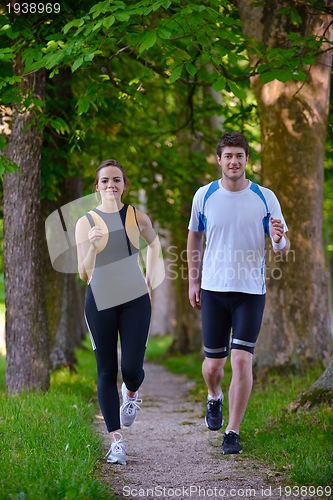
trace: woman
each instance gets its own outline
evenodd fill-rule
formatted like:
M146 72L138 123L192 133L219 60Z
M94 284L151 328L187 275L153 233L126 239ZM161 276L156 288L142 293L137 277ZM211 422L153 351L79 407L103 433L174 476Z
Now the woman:
M128 426L133 425L139 405L138 390L144 378L143 362L148 335L151 313L150 295L152 287L154 270L159 256L160 247L158 239L148 216L135 208L122 202L122 195L129 185L123 167L114 160L106 160L96 170L95 190L100 196L100 204L78 220L76 227L76 240L78 252L78 263L80 278L88 283L85 305L85 316L96 357L98 377L98 400L108 431L111 436L111 445L107 454L108 462L126 464L126 451L120 430L121 425ZM148 243L145 281L138 264L139 235ZM117 386L118 362L117 350L118 332L121 346L122 397L123 401L119 412L119 396Z

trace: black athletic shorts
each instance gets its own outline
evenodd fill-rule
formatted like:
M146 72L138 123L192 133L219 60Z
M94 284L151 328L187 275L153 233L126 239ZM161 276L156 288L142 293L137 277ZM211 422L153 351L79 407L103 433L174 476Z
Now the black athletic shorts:
M265 295L259 295L236 292L220 292L204 290L202 288L201 293L202 319L202 326L204 349L205 356L208 358L223 358L228 356L229 348L244 350L253 354L255 345L259 334L265 303Z

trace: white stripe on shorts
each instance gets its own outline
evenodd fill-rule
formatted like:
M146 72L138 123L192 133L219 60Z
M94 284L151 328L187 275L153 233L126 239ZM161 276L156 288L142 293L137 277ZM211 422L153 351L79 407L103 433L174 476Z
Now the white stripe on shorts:
M255 347L255 343L251 342L243 341L245 340L235 339L233 337L232 342L233 343L239 345L241 345L247 347L251 347L249 348Z
M204 346L204 350L208 353L215 353L226 352L228 349L229 348L225 347L214 349L208 348Z
M90 328L85 312L84 315L85 320L89 333L92 346L93 350L96 350L96 345L91 331Z

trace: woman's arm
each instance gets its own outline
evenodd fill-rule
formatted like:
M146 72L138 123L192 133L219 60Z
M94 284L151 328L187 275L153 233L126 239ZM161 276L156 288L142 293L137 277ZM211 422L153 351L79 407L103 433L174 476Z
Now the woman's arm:
M102 229L98 226L91 227L88 219L84 216L77 221L75 232L75 236L77 248L78 270L80 277L83 281L88 282L91 278L95 265L96 257L96 253L100 239L103 237Z
M149 293L160 283L164 276L164 267L163 262L160 258L161 251L161 247L158 236L153 228L149 216L138 210L136 210L138 224L140 229L140 234L148 245L147 251L146 270L146 281ZM161 267L162 264L163 270ZM161 274L162 271L163 277Z

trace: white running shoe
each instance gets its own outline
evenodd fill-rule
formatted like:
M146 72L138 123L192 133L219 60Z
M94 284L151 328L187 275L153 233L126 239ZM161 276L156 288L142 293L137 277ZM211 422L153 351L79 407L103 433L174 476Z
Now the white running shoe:
M124 382L122 385L122 395L123 401L122 405L120 409L120 418L122 425L126 427L130 427L134 422L136 418L138 409L140 410L139 404L141 404L142 400L138 398L138 392L134 398L130 398L127 394L127 390Z
M122 439L122 435L120 433L116 432L114 434L114 440L111 445L110 448L105 456L105 459L107 456L107 462L110 463L118 463L122 465L126 465L126 448L124 443ZM120 437L117 438L116 435Z

